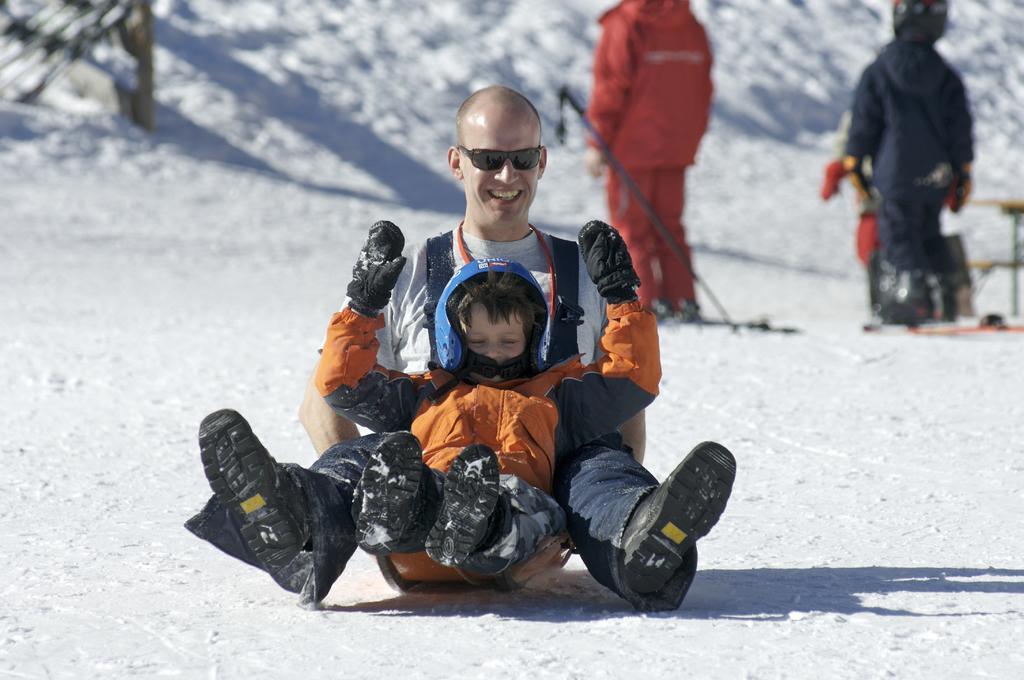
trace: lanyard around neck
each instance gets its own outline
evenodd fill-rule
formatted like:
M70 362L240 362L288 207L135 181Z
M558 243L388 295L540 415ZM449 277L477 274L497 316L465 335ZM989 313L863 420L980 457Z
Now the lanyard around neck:
M554 320L557 282L552 253L550 248L542 233L535 227L531 224L529 227L537 239L545 255L547 262L550 280L548 305L549 313L549 320ZM463 226L461 221L456 232L456 242L460 257L463 265L468 263L473 259L470 254L463 237Z

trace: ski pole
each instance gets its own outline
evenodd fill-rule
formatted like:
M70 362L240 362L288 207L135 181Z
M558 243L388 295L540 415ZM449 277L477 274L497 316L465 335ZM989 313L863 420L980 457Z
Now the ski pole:
M555 133L563 144L566 133L564 119L561 114L567 101L576 112L585 127L597 143L609 164L635 198L648 218L677 258L700 288L711 301L723 320L735 331L740 326L732 322L728 314L706 283L696 274L688 257L674 237L657 215L650 203L643 194L639 187L612 152L608 144L596 130L586 116L584 108L569 90L567 85L559 90L560 108L560 119Z

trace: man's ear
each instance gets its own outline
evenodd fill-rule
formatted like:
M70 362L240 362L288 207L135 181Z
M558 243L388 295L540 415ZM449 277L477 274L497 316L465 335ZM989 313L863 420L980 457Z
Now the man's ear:
M538 179L543 176L546 167L547 159L547 149L544 145L541 148L541 154L538 167L539 166Z
M464 174L461 165L461 155L457 147L451 146L448 151L448 155L447 159L451 174L457 179L461 181L464 179Z

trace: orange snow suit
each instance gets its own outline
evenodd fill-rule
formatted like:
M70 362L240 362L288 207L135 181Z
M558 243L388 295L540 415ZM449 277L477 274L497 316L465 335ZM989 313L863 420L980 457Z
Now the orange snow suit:
M494 384L458 383L438 397L439 388L449 383L452 375L440 370L412 375L386 369L375 363L378 347L375 331L383 326L383 315L371 320L347 308L332 317L315 378L318 391L333 408L353 421L375 431L411 430L421 444L426 465L445 472L464 447L474 443L485 443L496 452L502 473L515 475L550 494L556 457L612 431L651 403L657 394L661 373L656 319L637 302L607 305L608 322L600 343L605 356L593 364L583 366L578 357L531 377ZM410 560L424 566L422 558L393 554L392 561ZM415 580L452 580L435 572L426 578L414 573Z

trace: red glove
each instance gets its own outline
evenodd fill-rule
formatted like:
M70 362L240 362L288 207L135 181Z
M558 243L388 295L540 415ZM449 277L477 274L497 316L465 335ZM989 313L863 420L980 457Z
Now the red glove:
M880 248L880 241L878 235L877 217L875 213L865 213L860 218L857 229L856 236L857 255L859 259L866 268L872 253Z
M846 176L847 172L842 161L837 159L828 164L825 168L823 182L820 194L822 199L826 201L832 198L839 193L840 182Z

